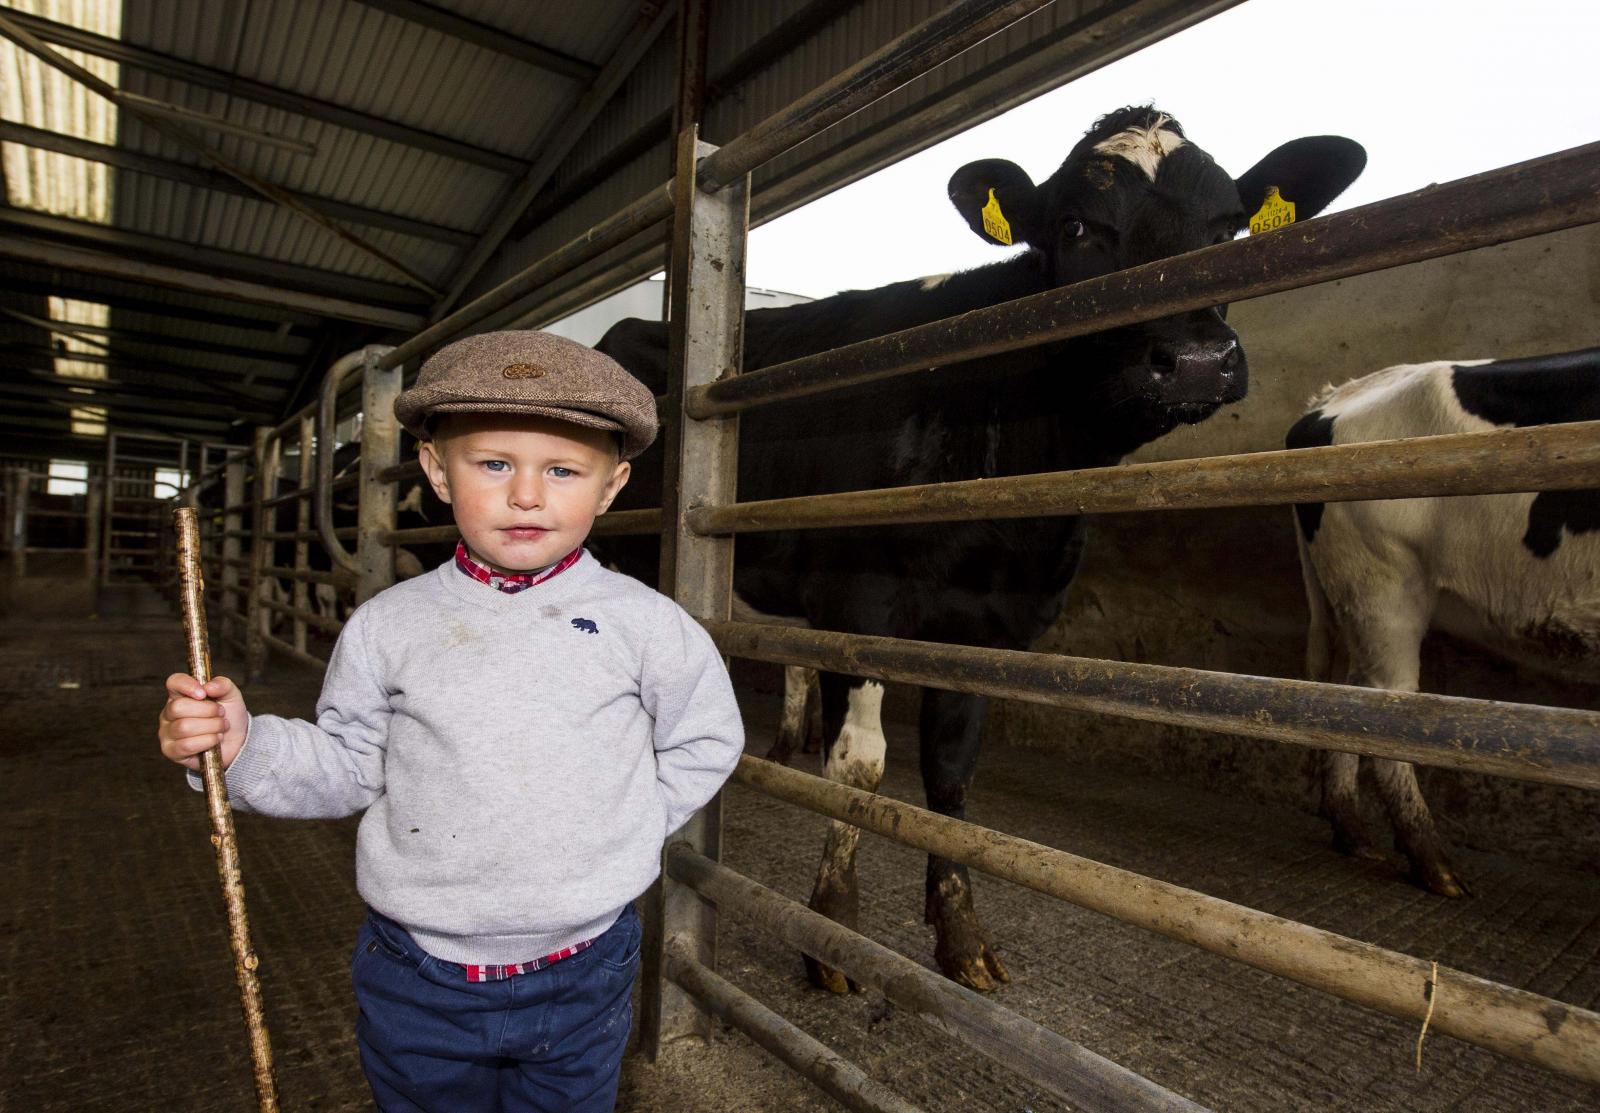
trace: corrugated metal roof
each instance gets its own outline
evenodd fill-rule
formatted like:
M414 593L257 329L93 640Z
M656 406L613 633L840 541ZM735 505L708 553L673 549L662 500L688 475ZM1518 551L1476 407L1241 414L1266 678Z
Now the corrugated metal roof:
M532 4L516 0L430 0L431 11L380 0L120 0L120 24L97 24L110 43L82 39L49 24L27 23L43 37L114 57L106 66L122 90L315 150L307 153L203 127L204 144L246 173L339 214L338 223L371 251L220 177L203 156L121 109L113 134L98 136L114 165L49 155L71 177L106 182L105 226L26 220L8 211L0 234L30 245L32 262L0 252L0 305L42 318L51 293L106 305L103 331L113 367L226 376L287 406L319 378L322 363L362 343L398 337L333 304L287 309L209 296L210 284L178 290L146 263L233 277L285 290L407 308L421 319L431 299L379 252L438 290L448 289L469 253L471 235L490 229L543 137L567 118L587 79L573 74L601 68L654 2L590 0L583 4ZM945 6L938 0L775 0L759 5L712 5L709 71L713 81L735 63L745 72L710 99L704 132L725 142ZM662 121L674 97L675 33L663 34L580 138L528 212L544 215L505 246L476 283L481 288L565 241L667 179L670 161ZM900 113L939 101L1073 20L1129 6L1109 0L1058 0L1052 7L921 79L757 173L758 207L765 188L883 128ZM22 374L46 334L14 320L0 326L0 391ZM0 0L0 9L75 19L89 0ZM1209 0L1136 0L1177 20L1191 18ZM751 48L781 30L791 34L799 16L807 30L752 61ZM535 63L524 47L498 34L566 56L553 70ZM846 169L820 174L813 189L842 184ZM95 254L65 259L63 242ZM247 427L218 432L241 441Z

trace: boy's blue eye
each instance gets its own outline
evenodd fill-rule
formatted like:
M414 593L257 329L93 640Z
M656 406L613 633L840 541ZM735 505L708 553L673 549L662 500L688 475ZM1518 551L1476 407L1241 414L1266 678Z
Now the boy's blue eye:
M555 466L550 469L552 475L558 478L567 478L574 474L571 469L559 466Z
M483 467L492 472L499 472L510 467L506 461L500 460L488 460L483 462Z

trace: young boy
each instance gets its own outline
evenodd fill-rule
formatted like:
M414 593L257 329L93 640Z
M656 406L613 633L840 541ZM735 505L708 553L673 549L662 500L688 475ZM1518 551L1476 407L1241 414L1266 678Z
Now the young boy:
M742 727L726 670L706 632L670 599L603 567L581 547L595 519L608 508L656 431L655 401L645 387L606 356L554 335L523 331L480 334L441 348L395 405L396 418L419 439L422 468L462 533L454 561L376 595L349 618L329 661L315 723L247 713L243 693L224 677L202 686L182 673L169 678L158 738L164 755L194 770L201 751L218 746L235 808L283 817L339 817L365 810L357 840L357 888L371 909L352 960L360 1057L380 1109L611 1111L629 1027L640 930L632 902L656 878L663 841L718 791L742 752Z

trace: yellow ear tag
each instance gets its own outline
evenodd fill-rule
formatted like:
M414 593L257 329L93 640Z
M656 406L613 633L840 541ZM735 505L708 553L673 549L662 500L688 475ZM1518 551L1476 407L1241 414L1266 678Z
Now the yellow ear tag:
M1281 197L1278 186L1268 187L1262 206L1250 219L1249 226L1252 235L1288 226L1296 221L1296 211L1294 203Z
M988 200L981 212L984 232L992 238L1006 245L1012 245L1013 239L1010 226L1003 214L993 188L988 191Z

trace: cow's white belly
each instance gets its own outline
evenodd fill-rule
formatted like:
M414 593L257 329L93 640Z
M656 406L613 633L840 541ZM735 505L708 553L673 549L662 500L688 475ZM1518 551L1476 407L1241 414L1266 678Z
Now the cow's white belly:
M1434 593L1431 625L1540 670L1600 682L1600 533L1564 534L1555 552L1540 558L1523 543L1534 493L1329 504L1309 554L1324 586L1348 612L1373 586L1416 575L1416 589ZM1327 391L1317 405L1334 420L1334 444L1491 430L1496 426L1462 410L1451 385L1453 368L1489 362L1477 360L1395 366Z
M1533 493L1328 505L1322 530L1311 548L1314 562L1322 553L1346 566L1318 571L1324 583L1360 584L1387 575L1394 566L1413 564L1421 571L1426 588L1437 594L1431 625L1523 664L1569 677L1600 682L1600 534L1564 535L1555 553L1539 558L1523 544Z

